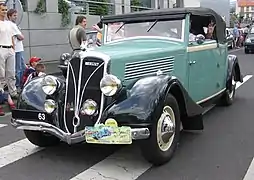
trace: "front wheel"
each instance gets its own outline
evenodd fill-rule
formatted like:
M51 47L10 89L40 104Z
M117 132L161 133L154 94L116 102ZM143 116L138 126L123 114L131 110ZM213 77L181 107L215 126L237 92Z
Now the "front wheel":
M147 161L155 165L161 165L169 161L172 157L177 147L179 141L180 133L180 113L178 104L175 98L170 94L169 94L166 99L165 103L163 107L163 110L159 112L158 109L155 113L154 119L154 123L152 126L151 131L151 135L149 139L142 142L141 145L141 150L143 155Z
M249 54L249 50L247 49L243 50L245 51L245 54Z
M52 146L56 145L60 143L60 140L57 138L49 134L38 131L36 131L24 130L25 135L29 141L33 144L41 147L45 147Z

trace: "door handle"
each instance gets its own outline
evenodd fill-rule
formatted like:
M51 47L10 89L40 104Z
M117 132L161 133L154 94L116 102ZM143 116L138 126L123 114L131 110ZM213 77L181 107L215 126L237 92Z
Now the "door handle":
M189 64L191 65L196 63L196 61L190 61Z

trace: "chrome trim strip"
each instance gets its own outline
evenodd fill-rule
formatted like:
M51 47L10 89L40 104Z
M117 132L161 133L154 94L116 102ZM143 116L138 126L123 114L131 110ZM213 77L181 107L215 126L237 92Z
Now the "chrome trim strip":
M51 124L43 122L29 121L19 119L15 119L11 118L11 125L17 129L27 130L31 130L44 132L48 133L57 137L61 140L69 144L73 144L86 141L85 140L85 130L80 131L72 134L71 133L67 133L55 126ZM149 138L150 134L150 132L148 128L132 128L131 131L133 140L145 139Z
M95 73L96 71L97 73L97 70L101 68L101 66L105 64L105 62L104 62L94 70L93 73L91 73L86 82L84 86L81 94L81 98L80 102L78 106L78 110L79 108L80 110L81 104L85 90L86 87L91 78Z
M197 102L195 103L200 104L213 98L214 97L215 97L220 94L226 90L226 88L225 88L220 91L208 97Z
M78 107L80 99L81 81L82 72L83 68L83 64L84 58L80 58L81 63L80 61L79 75L78 84L78 89L76 103L75 107L74 116L77 120L77 122L75 125L74 121L74 117L73 119L74 133L78 132L77 131L77 128L80 124L79 109Z
M123 80L131 80L137 78L149 76L156 75L157 71L155 72L153 72L145 74L141 74L133 76L127 77ZM162 71L162 74L167 74L173 71L169 70L166 70L168 71Z
M175 41L178 45L179 42L185 42L181 39L171 38L167 37L157 36L136 36L132 37L128 37L121 39L114 40L110 41L106 41L105 44L112 44L125 41L129 40L142 39L152 39L150 38L154 39L165 40L171 41L169 42L171 43Z
M160 68L164 68L168 69L169 68L173 68L174 64L172 63L166 62L168 63L159 64L155 65L155 64L148 65L144 68L142 67L132 68L126 67L125 75L126 75L137 72L137 71L141 71L143 72L148 70L152 70L156 68L159 68L156 66L160 66L158 67Z
M68 81L69 77L69 75L70 69L69 71L70 67L70 64L68 63L67 69L66 84L65 100L64 107L64 119L63 117L64 121L64 125L65 129L69 134L70 132L67 126L66 117L66 109L67 101L68 93L68 89L69 79Z
M111 57L106 54L103 54L103 53L92 50L87 50L89 51L81 52L80 51L80 56L81 58L92 57L104 60L104 76L102 78L106 75L107 75L107 68L110 58ZM100 123L100 122L102 115L104 108L103 110L105 99L105 97L103 93L101 93L101 96L100 109L98 118L95 124L95 125Z
M167 60L172 60L170 59L174 60L175 57L174 56L170 56L170 57L157 58L146 60L138 61L136 62L126 63L126 65L130 66L138 64L141 64L139 63L143 64L151 62L159 61L162 60L160 61Z
M208 50L217 48L217 43L213 43L209 44L205 44L193 46L188 46L187 48L187 52L194 52Z
M125 69L124 80L129 80L140 77L143 77L156 74L159 70L163 72L164 73L169 73L173 71L174 67L174 57L162 57L164 58L153 59L140 61L136 62L128 63L125 64Z

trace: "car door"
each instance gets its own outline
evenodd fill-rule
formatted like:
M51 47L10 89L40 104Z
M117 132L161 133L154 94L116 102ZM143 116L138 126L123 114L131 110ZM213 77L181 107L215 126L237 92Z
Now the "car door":
M188 89L189 93L193 100L199 103L200 103L213 96L217 91L219 87L217 81L217 71L218 67L216 58L219 54L219 48L217 42L214 40L208 40L201 43L203 44L199 44L196 42L190 42L187 48L188 55L189 73L189 78Z

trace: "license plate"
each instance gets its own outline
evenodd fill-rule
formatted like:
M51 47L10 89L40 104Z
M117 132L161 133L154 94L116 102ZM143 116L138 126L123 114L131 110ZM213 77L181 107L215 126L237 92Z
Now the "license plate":
M131 129L132 128L124 126L122 127L116 127L101 125L103 126L87 126L85 129L85 133L86 141L87 143L104 144L132 144Z

